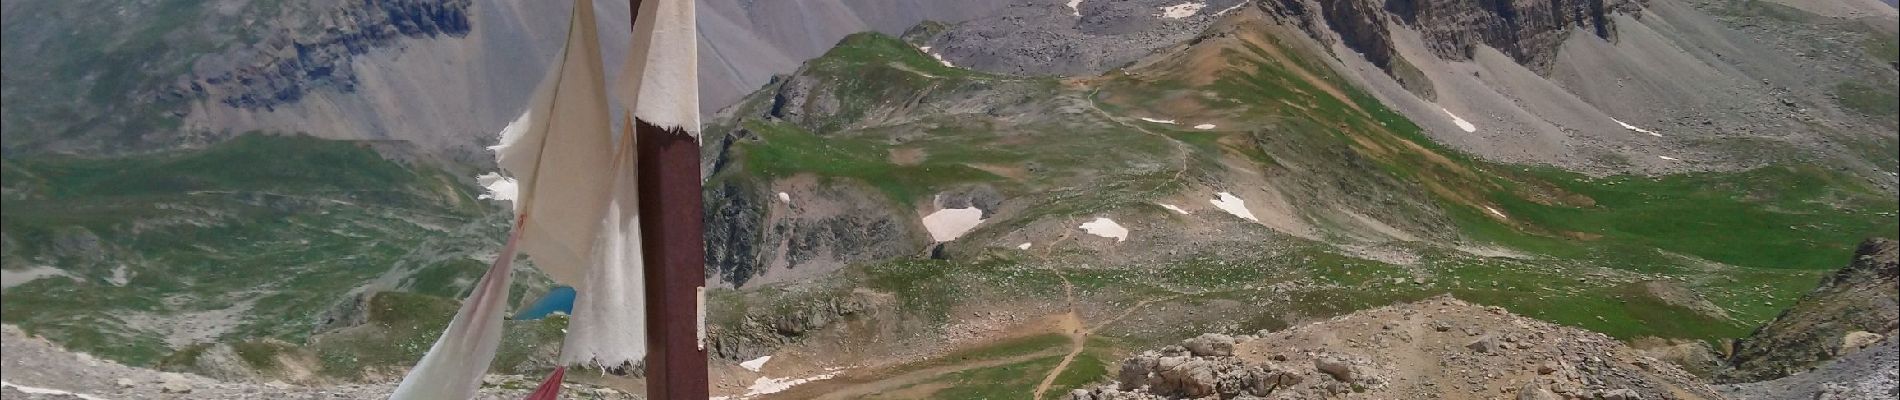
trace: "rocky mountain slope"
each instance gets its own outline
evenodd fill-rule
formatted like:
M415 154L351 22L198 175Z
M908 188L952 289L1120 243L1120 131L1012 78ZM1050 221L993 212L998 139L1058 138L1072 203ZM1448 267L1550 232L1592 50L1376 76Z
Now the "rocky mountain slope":
M1443 1L1258 1L1280 23L1297 26L1341 64L1348 80L1420 124L1437 141L1490 160L1549 165L1593 173L1729 170L1785 161L1822 162L1853 168L1862 177L1892 190L1899 161L1876 150L1896 148L1894 90L1894 9L1867 6L1858 0L1794 2L1821 15L1772 1L1656 1L1468 2ZM1054 21L1056 12L1023 10L952 27L928 44L952 63L986 71L1013 74L1104 72L1181 38L1179 29L1142 30L1143 24L1116 23L1105 29L1088 23L1114 17L1113 11L1072 24ZM1222 4L1188 2L1206 6L1178 23L1157 17L1149 26L1182 25L1225 11ZM1072 48L1107 58L1065 57Z
M1237 0L1196 1L1143 0L1139 1L1081 1L1062 4L1024 4L1006 8L993 15L943 27L922 45L932 53L955 65L987 72L1031 76L1061 76L1092 75L1125 66L1158 50L1187 41L1220 17L1240 8L1248 2Z
M1525 132L1450 106L1491 138L1471 138L1433 102L1472 97L1458 81L1510 76L1548 94L1606 85L1564 85L1561 70L1591 67L1566 57L1593 47L1635 46L1646 28L1679 22L1753 49L1728 21L1707 22L1705 5L1670 0L1618 3L1598 15L1585 3L1560 3L1558 22L1514 25L1502 2L1477 8L1442 2L1337 3L1338 11L1307 2L1086 1L1022 6L964 24L921 24L902 35L854 34L707 121L706 152L710 327L721 395L797 398L815 393L899 393L914 398L1051 397L1087 385L1128 352L1201 334L1281 329L1369 308L1443 294L1627 341L1710 342L1742 337L1792 303L1854 252L1854 242L1897 232L1892 188L1832 159L1788 158L1673 175L1601 175L1675 170L1533 161L1517 165L1458 141L1507 144ZM508 117L537 67L520 53L547 39L566 11L487 0L467 3L468 32L456 33L457 18L372 18L388 30L338 30L196 58L194 63L305 78L348 57L348 77L319 85L164 80L155 87L208 87L182 125L313 132L331 140L281 135L206 137L185 149L84 157L10 151L5 159L4 322L103 359L230 380L320 385L389 381L425 349L505 232L506 211L477 197L470 178L487 162L479 148ZM543 373L561 321L514 322L497 374ZM817 3L738 3L755 25L788 21L761 11L816 12L850 23ZM245 108L219 101L249 89L268 94L299 87L297 100ZM772 39L820 42L832 31L785 25L770 29ZM1360 56L1342 38L1393 46L1384 68ZM856 7L857 20L907 20L943 10L880 11ZM527 273L513 295L524 301L545 289L546 281ZM1859 49L1814 63L1858 71ZM359 54L349 37L398 32ZM1663 140L1610 122L1610 133L1642 140ZM190 137L196 127L140 131L161 137ZM1634 69L1628 84L1673 79ZM1830 43L1859 41L1865 34L1826 33ZM322 43L309 62L283 57ZM1785 112L1758 118L1807 126ZM1595 100L1562 103L1588 114ZM603 19L626 12L601 1ZM1620 138L1575 128L1578 138Z
M1718 385L1717 390L1735 399L1750 400L1834 400L1890 398L1900 395L1900 341L1890 337L1877 343L1821 364L1816 368L1777 379L1741 384Z
M7 2L5 149L10 152L129 152L199 146L251 131L309 134L325 138L399 140L470 163L503 123L516 114L557 47L572 3L475 0L358 2L330 1L284 3L272 1L84 3L25 0ZM923 20L959 21L993 12L1009 2L1001 0L975 2L802 0L765 2L710 0L701 3L703 111L713 112L828 48L847 34L871 29L896 34ZM625 43L628 10L625 1L596 1L605 44Z
M1874 239L1861 244L1851 265L1825 278L1817 288L1805 295L1790 308L1746 338L1739 340L1729 360L1733 369L1722 373L1723 379L1736 382L1751 382L1779 378L1795 373L1810 370L1825 361L1850 354L1900 332L1900 243L1885 239Z
M1643 356L1613 339L1597 333L1563 327L1446 297L1361 311L1276 332L1238 336L1206 334L1157 351L1145 351L1122 361L1111 385L1075 390L1063 398L1082 400L1104 399L1245 398L1295 399L1343 396L1352 398L1523 399L1719 399L1723 397L1675 366Z

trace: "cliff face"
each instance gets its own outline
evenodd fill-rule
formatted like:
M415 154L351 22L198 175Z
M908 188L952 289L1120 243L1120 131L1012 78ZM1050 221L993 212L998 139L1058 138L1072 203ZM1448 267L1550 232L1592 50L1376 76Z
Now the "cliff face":
M1473 1L1431 0L1370 0L1324 1L1280 0L1261 3L1272 13L1297 19L1296 23L1316 39L1328 42L1333 37L1346 46L1364 55L1368 61L1390 72L1394 61L1395 47L1388 23L1400 24L1417 31L1433 54L1446 60L1471 60L1478 45L1495 48L1535 71L1548 72L1562 43L1573 33L1582 30L1607 40L1614 39L1615 31L1610 13L1633 12L1642 8L1642 0L1495 0ZM1322 26L1330 27L1331 32L1321 32Z
M1405 23L1422 33L1428 45L1440 58L1470 60L1474 45L1487 45L1505 52L1520 63L1539 71L1548 71L1557 49L1569 35L1581 30L1607 40L1614 40L1615 29L1609 14L1613 12L1633 12L1641 8L1641 0L1566 0L1560 1L1530 0L1447 1L1443 0L1387 0L1384 9Z
M351 60L375 48L388 47L405 38L465 37L472 27L468 10L472 0L393 0L389 1L350 3L325 14L309 27L289 27L269 33L269 37L249 46L236 48L200 59L195 66L193 75L168 90L165 95L192 99L207 98L234 108L273 110L274 106L300 100L308 92L327 88L346 93L355 92L357 79Z
M1733 369L1723 373L1719 379L1732 382L1750 382L1778 378L1813 368L1828 360L1847 355L1888 336L1894 336L1900 328L1900 243L1885 239L1871 239L1861 244L1849 266L1823 279L1819 286L1779 316L1736 345L1730 360Z

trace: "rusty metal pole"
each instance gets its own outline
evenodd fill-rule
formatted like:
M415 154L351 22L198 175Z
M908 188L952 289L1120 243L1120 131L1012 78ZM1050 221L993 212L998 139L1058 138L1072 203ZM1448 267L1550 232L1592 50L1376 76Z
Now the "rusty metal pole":
M639 214L645 271L648 348L646 375L647 399L707 399L709 395L707 355L702 338L703 295L705 279L699 144L697 138L684 130L663 128L635 118ZM644 0L629 0L633 21L637 21ZM694 46L698 43L656 43L655 46Z

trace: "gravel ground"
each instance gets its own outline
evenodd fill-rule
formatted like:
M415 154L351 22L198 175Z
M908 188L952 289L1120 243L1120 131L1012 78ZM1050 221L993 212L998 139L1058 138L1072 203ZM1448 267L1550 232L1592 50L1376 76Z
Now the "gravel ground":
M1815 370L1774 380L1741 384L1717 386L1717 390L1737 400L1788 400L1900 398L1900 340L1890 337L1876 345L1825 364Z
M41 338L27 335L15 326L5 325L0 337L0 381L0 398L25 400L172 399L275 399L280 400L388 398L396 383L334 385L330 386L298 386L275 382L265 383L227 382L196 375L163 372L127 366L65 350ZM521 399L538 383L538 377L491 375L485 379L485 387L479 399ZM633 399L639 397L613 389L569 383L563 392L563 399Z

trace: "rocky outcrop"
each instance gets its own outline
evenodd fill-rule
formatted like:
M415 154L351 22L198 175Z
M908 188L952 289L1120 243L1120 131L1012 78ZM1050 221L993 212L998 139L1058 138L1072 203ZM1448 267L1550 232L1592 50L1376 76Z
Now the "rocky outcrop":
M707 183L704 193L705 258L708 278L742 287L750 280L765 271L760 266L759 250L765 224L765 206L759 189L740 179L727 179Z
M1777 379L1751 383L1718 386L1718 390L1737 400L1835 400L1900 398L1900 340L1888 338L1861 351L1832 360L1812 370Z
M839 296L777 299L773 308L746 310L736 324L714 326L709 329L709 352L713 357L736 361L747 360L772 354L779 347L800 341L834 324L848 319L864 317L888 310L894 304L889 296L865 290L855 290Z
M1872 239L1860 244L1851 265L1823 279L1818 288L1805 295L1794 305L1738 343L1729 359L1731 368L1718 377L1725 382L1750 382L1778 378L1813 368L1824 361L1843 356L1884 337L1893 336L1900 331L1900 243L1886 239Z
M1494 307L1482 307L1445 297L1363 311L1279 332L1234 337L1231 351L1223 347L1223 335L1201 336L1176 346L1138 354L1121 362L1115 384L1075 390L1067 398L1078 400L1220 398L1430 398L1607 399L1717 399L1721 396L1686 372L1645 356L1608 336L1513 315Z
M845 181L825 182L805 175L775 182L776 191L797 193L790 202L777 202L769 215L760 248L761 267L769 269L777 280L817 277L851 264L886 260L918 254L924 250L925 240L908 210L896 210L880 191L866 185Z
M1273 14L1292 18L1288 21L1303 28L1314 38L1324 42L1338 42L1364 55L1368 61L1391 73L1397 60L1389 25L1401 25L1419 32L1428 48L1438 57L1450 60L1470 60L1474 46L1487 46L1498 49L1533 70L1548 72L1559 47L1570 34L1581 29L1606 39L1613 39L1615 32L1610 14L1617 12L1634 12L1642 7L1642 0L1507 0L1485 1L1423 0L1366 0L1322 1L1280 0L1260 3Z
M389 46L404 38L462 37L472 29L468 10L472 0L386 0L344 3L306 29L284 28L249 46L236 48L200 59L192 76L172 87L166 95L181 98L211 98L230 107L267 110L281 104L298 101L309 91L326 88L346 92L354 91L356 82L351 59L374 48Z

